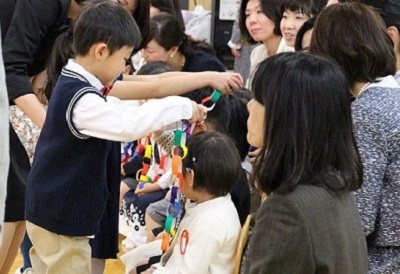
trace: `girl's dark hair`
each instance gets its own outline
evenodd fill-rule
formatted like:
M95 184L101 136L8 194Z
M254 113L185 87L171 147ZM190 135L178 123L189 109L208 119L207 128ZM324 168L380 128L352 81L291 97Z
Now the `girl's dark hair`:
M188 168L194 171L194 182L193 189L205 191L218 197L227 195L231 190L236 182L242 170L241 163L238 152L232 140L227 136L222 133L215 131L209 131L196 134L191 137L187 144L188 150L188 154L183 160L182 166L184 171Z
M68 25L66 25L64 32L59 35L56 39L53 46L46 68L47 79L45 88L44 89L44 93L47 100L50 100L51 95L54 87L64 65L67 63L68 59L72 58L74 55L72 47L73 25L72 21L68 21Z
M207 113L206 123L211 125L217 131L227 134L234 141L235 145L239 152L241 161L243 161L247 155L250 146L247 141L247 121L248 117L247 102L249 101L250 91L246 90L236 92L232 95L225 95L220 98L213 109ZM197 103L201 104L202 100L212 94L214 88L207 87L197 90L181 95Z
M153 62L149 62L145 64L138 70L136 74L139 75L154 75L161 74L161 73L173 71L173 69L171 65L162 61L155 61Z
M332 5L323 10L317 19L314 27L310 49L310 53L330 57L339 63L351 85L357 82L374 82L377 78L395 74L396 70L396 57L393 49L394 47L393 43L387 32L385 25L379 14L374 11L369 7L363 4L352 2Z
M181 10L180 5L178 0L150 0L150 5L158 9L162 12L168 13L176 16L176 17L180 23L183 30L185 29L185 25Z
M306 21L298 31L296 36L295 45L295 51L298 51L296 52L307 50L305 49L303 49L302 44L303 38L306 32L313 29L315 22L315 21L317 17L312 17ZM308 50L308 48L306 49Z
M215 54L213 49L210 44L202 41L192 39L192 38L186 35L178 19L173 15L165 12L159 14L152 17L150 21L150 40L154 39L156 42L166 50L170 50L174 46L178 47L178 51L184 55L187 58L191 57L195 51L202 51L210 53Z
M282 4L285 3L281 0L260 0L263 13L271 20L274 22L275 26L274 30L274 34L281 36L280 23L282 19ZM247 3L251 0L242 0L240 5L239 18L239 25L242 35L249 43L254 44L258 42L253 39L247 29L246 24L246 13Z
M136 0L134 1L139 1L136 9L132 14L132 15L136 22L141 34L141 41L139 45L134 47L133 54L135 54L136 53L146 46L151 39L150 38L150 1L148 0ZM127 31L130 29L126 29L122 31Z
M318 16L318 15L326 6L328 2L328 0L288 0L282 6L282 13L288 10L294 12L300 11L301 13L305 14L311 18L312 17Z
M248 89L243 89L236 92L232 95L227 95L228 101L229 110L230 118L229 116L228 134L234 141L239 152L241 159L243 162L249 151L250 146L247 140L247 121L249 114L247 107L247 103L251 100L251 93Z
M252 180L260 190L268 194L273 192L280 193L290 192L300 184L310 184L324 186L333 191L353 191L359 188L362 182L362 168L353 133L350 105L348 98L349 85L340 68L336 63L327 59L304 53L283 53L272 56L261 62L255 75L252 85L255 100L265 106L263 146L257 159Z

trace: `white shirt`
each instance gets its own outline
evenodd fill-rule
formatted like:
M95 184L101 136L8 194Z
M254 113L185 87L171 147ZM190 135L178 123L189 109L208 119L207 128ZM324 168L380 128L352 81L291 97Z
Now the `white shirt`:
M237 243L241 228L238 215L234 205L231 200L230 194L220 197L198 204L191 208L188 208L185 215L180 224L175 237L167 251L163 256L161 261L164 266L155 265L156 269L153 274L171 273L178 274L186 274L190 273L203 274L231 274L234 268ZM187 231L188 238L182 237L186 232L183 231Z
M251 83L257 68L260 63L264 60L270 56L270 54L268 51L267 47L263 44L261 44L253 49L253 50L250 57L250 76L246 84L246 88L251 88ZM288 52L293 52L295 48L287 46L284 39L282 38L278 46L277 53Z
M189 99L177 96L172 96L162 99L152 100L147 102L140 106L132 106L125 104L119 99L112 96L108 96L106 101L98 95L92 94L86 94L79 99L74 108L72 115L72 121L80 133L85 135L103 139L122 142L135 140L146 135L150 132L161 129L162 127L183 119L190 119L192 115L192 104ZM71 58L66 66L67 69L78 73L87 79L91 85L95 87L100 91L103 87L102 82L74 61Z

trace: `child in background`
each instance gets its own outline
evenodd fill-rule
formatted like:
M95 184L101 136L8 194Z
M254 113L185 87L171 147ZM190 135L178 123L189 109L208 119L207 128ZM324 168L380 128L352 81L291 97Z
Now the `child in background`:
M140 31L131 15L121 6L112 2L102 2L91 6L81 13L74 28L74 44L75 60L71 59L64 68L58 80L49 103L48 112L36 150L36 154L28 182L26 216L28 233L33 245L30 253L34 271L40 273L91 273L91 267L89 238L98 231L100 219L105 208L108 194L107 187L107 179L113 167L119 165L109 161L112 151L112 143L107 140L120 141L133 140L161 127L181 119L190 119L194 122L205 118L205 109L185 98L175 97L149 102L137 108L128 108L115 98L106 97L101 92L105 85L109 85L124 70L125 64L135 46L139 44ZM162 116L153 113L152 109L161 109Z
M283 14L282 19L280 23L280 27L282 34L287 46L294 47L296 40L296 36L299 30L306 21L311 18L317 16L320 12L327 4L327 0L290 0L284 4L283 9Z
M183 159L182 166L184 181L181 191L187 198L196 203L194 206L186 207L186 212L180 224L175 237L161 260L161 262L143 273L216 273L221 274L232 273L234 266L234 256L240 229L240 224L238 216L229 194L239 175L241 168L241 163L239 154L232 140L224 134L214 131L198 133L191 137L187 143L188 155Z

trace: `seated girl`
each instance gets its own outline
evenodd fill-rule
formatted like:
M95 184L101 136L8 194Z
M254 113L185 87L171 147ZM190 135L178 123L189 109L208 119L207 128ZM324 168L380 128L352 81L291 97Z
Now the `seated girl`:
M184 196L194 203L187 203L186 212L170 245L161 259L161 263L154 266L143 273L216 273L221 274L232 273L234 266L234 257L238 238L240 231L240 223L236 210L229 193L236 181L241 169L240 157L233 141L224 134L212 131L195 134L187 142L188 154L182 161L182 171L184 178L184 183L180 189Z

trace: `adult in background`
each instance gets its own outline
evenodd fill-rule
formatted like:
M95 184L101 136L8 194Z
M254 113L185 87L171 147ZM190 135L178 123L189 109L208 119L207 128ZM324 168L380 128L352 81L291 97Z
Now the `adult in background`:
M9 147L8 134L9 127L8 118L8 102L6 86L5 81L5 73L3 63L2 51L0 45L0 120L0 138L2 141L0 144L0 247L2 244L2 239L3 225L5 205L6 194L7 188L7 179L9 163L9 155L8 151ZM1 257L0 258L5 258L5 254L0 253Z
M280 53L261 62L256 72L252 86L254 97L248 104L249 114L247 139L252 146L261 148L253 169L253 182L260 191L268 196L258 209L255 225L250 242L250 270L244 273L256 274L267 273L293 273L300 274L323 273L341 273L364 274L367 269L367 249L360 218L353 192L361 186L362 174L361 165L353 135L350 105L348 99L349 84L337 64L327 59L303 53Z
M149 42L142 51L142 55L146 62L157 61L162 61L171 65L174 70L188 72L215 71L223 72L226 69L215 55L211 46L206 42L194 40L186 35L178 19L174 15L166 13L161 13L151 18L150 23L150 40Z
M396 71L396 58L393 48L393 43L388 34L385 24L379 14L366 5L359 3L344 3L330 6L323 11L317 19L314 30L309 53L330 57L338 62L350 83L352 96L356 99L351 104L354 129L363 166L363 185L356 193L356 198L361 217L368 246L369 260L369 268L368 273L400 273L400 199L400 88L393 76Z

